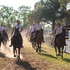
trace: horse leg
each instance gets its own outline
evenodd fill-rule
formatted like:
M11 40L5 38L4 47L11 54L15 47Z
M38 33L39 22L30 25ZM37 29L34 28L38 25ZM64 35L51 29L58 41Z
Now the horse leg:
M55 45L55 49L56 55L57 57L57 49Z
M16 48L14 46L13 49L14 57L16 57L15 52Z
M59 50L58 57L60 54L60 47L58 47L58 52Z
M16 57L17 55L17 48L16 50Z
M0 43L0 52L1 50L1 41Z
M40 48L38 43L38 45L38 52L39 50Z
M18 60L20 60L20 48L18 48Z
M62 49L62 59L63 57L63 47Z
M39 51L41 54L41 44L40 42Z
M36 52L38 52L39 44L37 44Z

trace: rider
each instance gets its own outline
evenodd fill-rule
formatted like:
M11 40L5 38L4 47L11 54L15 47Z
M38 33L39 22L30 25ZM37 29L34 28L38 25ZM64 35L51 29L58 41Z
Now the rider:
M33 25L30 30L31 34L31 37L34 33L35 31L35 27L33 22ZM31 42L31 39L30 40Z
M7 38L8 38L7 30L8 32L8 30L5 24L4 26L3 24L2 31L5 30ZM10 39L8 39L8 40L9 40Z
M13 34L14 31L14 28L20 28L19 29L20 34L19 34L21 41L21 46L22 44L23 42L21 34L21 33L23 29L21 24L20 26L20 22L21 21L17 20L17 25L15 25L15 26L13 29L11 34ZM15 36L13 36L12 40L11 38L11 43L10 48L12 45L12 43ZM24 48L23 47L23 46L20 47Z
M57 45L56 40L58 36L59 36L62 31L62 27L63 28L59 22L57 27L56 25L54 32L55 32L55 37L54 46L56 46ZM66 46L66 42L64 41L64 45ZM64 39L65 40L65 36Z
M7 33L7 29L6 25L3 25L2 30L5 30Z
M38 21L35 27L36 32L34 40L35 41L37 34L41 31L39 30L43 28L42 27L40 23L39 25L40 21ZM45 42L44 39L43 35L42 34L43 42Z

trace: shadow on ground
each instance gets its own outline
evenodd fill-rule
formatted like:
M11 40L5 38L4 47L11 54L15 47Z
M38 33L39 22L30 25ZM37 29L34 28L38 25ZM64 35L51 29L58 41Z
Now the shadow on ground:
M5 54L4 54L0 52L0 57L6 58L4 57L6 57Z
M52 56L54 55L48 54L39 54L43 56L46 56L57 59L59 58Z
M31 65L27 62L22 60L18 61L17 59L16 64L23 67L27 70L38 70L36 68L32 68Z
M47 53L47 51L41 50L41 52Z
M63 60L70 63L70 59L66 58L62 58L62 60Z

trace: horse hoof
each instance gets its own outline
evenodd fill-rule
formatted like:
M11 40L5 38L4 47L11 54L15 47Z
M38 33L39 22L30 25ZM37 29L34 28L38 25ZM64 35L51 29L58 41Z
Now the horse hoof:
M13 56L16 57L16 55Z
M18 60L20 60L20 57L18 55Z
M63 59L63 56L62 57Z
M38 49L35 51L38 52Z
M59 56L61 54L56 55Z
M39 50L39 53L41 53L41 50Z

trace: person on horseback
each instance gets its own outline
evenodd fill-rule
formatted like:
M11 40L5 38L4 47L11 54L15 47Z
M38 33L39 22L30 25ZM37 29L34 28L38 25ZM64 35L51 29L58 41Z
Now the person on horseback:
M8 32L8 30L5 24L4 26L3 24L2 31L5 30L7 38L8 38L7 30ZM8 40L9 40L10 39L8 39Z
M15 25L15 27L13 29L11 34L13 34L15 29L15 28L19 28L19 33L20 31L19 36L21 40L21 45L23 44L23 40L21 34L21 33L23 29L21 24L20 26L20 22L21 21L17 20L17 25ZM11 40L11 45L8 47L12 47L12 43L15 38L15 36L14 34ZM24 48L23 47L23 46L20 47Z
M57 44L56 41L57 37L61 34L63 28L59 22L57 27L56 25L54 32L55 34L54 46L58 45ZM66 46L66 42L65 40L64 42L65 47ZM65 38L64 36L64 41L65 39Z
M2 30L5 30L7 33L7 29L6 25L3 25Z
M30 30L31 34L29 43L30 41L31 43L31 38L33 35L35 31L35 26L33 22L33 25Z
M42 30L42 27L40 23L39 25L40 21L38 21L35 27L36 32L33 43L35 41L36 37L40 31L41 28ZM42 38L43 42L45 42L44 39L43 34L42 36L43 40Z

